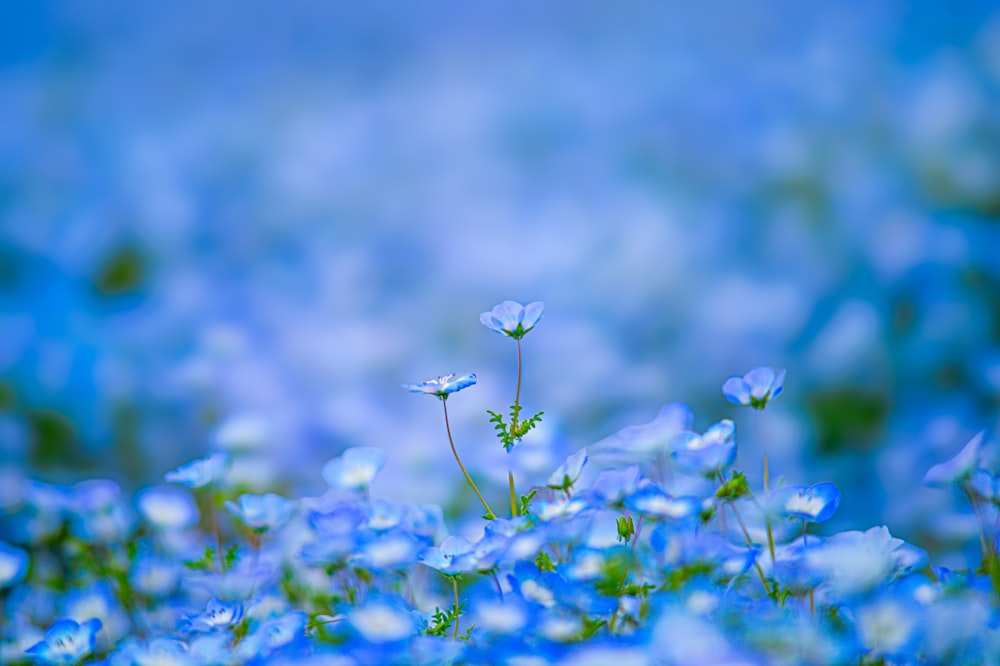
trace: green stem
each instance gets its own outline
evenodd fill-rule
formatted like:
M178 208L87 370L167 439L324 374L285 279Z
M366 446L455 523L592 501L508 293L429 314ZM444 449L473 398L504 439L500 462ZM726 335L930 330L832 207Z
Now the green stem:
M455 626L453 636L453 638L457 638L459 631L459 602L458 589L457 576L452 576L453 589L454 595L454 604Z
M451 432L446 403L446 399L442 399L442 405L443 407L447 433L452 452L464 476L478 498L486 510L488 520L494 520L496 516L482 495L461 461L454 444Z
M512 518L515 518L519 515L516 498L514 480L511 469L508 473L511 514Z
M723 502L724 506L726 503L730 507L743 535L746 545L752 548L754 545L750 537L747 529L735 505L735 502ZM767 582L762 569L755 556L753 564L756 570L767 595L771 596L772 592ZM726 483L721 471L718 474L718 478L722 484ZM721 520L722 512L720 507L719 515Z
M772 564L776 561L774 540L770 518L768 511L769 485L769 474L767 456L765 452L763 455L763 480L765 495L765 506L762 512L764 516L769 549L772 560Z
M219 564L219 569L220 573L224 573L225 569L224 560L223 546L217 518L216 503L218 496L217 492L214 488L207 494L210 522L215 537L217 549L217 556Z
M521 388L522 370L522 363L521 342L520 338L516 339L517 345L517 356L518 360L517 369L517 381L514 405L515 407L512 419L511 428L511 434L515 433L517 428L517 416L519 404L519 397Z

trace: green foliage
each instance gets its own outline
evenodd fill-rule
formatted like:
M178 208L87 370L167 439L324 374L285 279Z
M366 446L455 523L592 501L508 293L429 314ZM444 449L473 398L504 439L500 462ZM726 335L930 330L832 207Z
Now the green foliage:
M582 623L583 625L580 632L577 636L577 640L581 641L585 641L591 638L603 627L608 625L607 619L599 618L582 617Z
M223 568L227 571L233 569L239 560L239 544L232 544L225 551L223 559Z
M450 630L459 617L464 614L465 603L464 601L456 608L453 606L443 610L437 607L431 617L431 621L426 626L423 633L426 635L445 637L453 634ZM468 640L474 625L467 628L464 634L460 634L459 639Z
M497 435L504 447L508 451L540 422L544 412L539 412L527 419L520 420L521 405L516 403L510 406L510 423L506 422L502 414L490 410L486 411L491 416L490 421L494 426Z
M537 493L537 489L533 489L526 495L520 495L520 501L519 516L530 515L530 503Z
M697 576L710 574L713 570L710 564L704 563L695 563L686 566L670 570L667 574L663 586L666 590L675 591L681 589L686 582Z
M628 542L636 532L635 524L632 517L623 515L618 517L617 522L617 540L620 542Z
M716 491L716 497L725 501L731 502L738 498L750 495L750 487L744 474L738 471L734 471L731 478L723 483Z
M217 561L216 556L216 550L209 546L206 546L202 557L195 560L185 560L181 562L185 567L191 570L209 570L214 568Z
M545 551L539 551L535 559L535 563L540 572L551 572L555 571L555 566L550 556Z

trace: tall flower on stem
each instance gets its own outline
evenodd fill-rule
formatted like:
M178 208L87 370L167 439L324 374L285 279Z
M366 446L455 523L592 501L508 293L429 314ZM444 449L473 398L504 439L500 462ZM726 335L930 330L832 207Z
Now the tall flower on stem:
M457 376L453 373L417 384L401 384L402 388L414 393L421 393L435 396L440 400L443 407L446 429L451 449L458 465L470 486L486 510L485 517L489 520L494 520L496 516L482 495L461 461L454 443L450 428L446 400L450 394L475 384L477 380L475 373Z
M517 344L517 381L514 402L510 409L510 423L506 423L502 414L487 409L491 417L490 421L494 425L507 453L541 420L542 411L529 418L519 421L521 408L520 397L522 374L522 363L521 340L538 323L544 311L544 302L534 302L525 306L513 301L504 301L490 311L481 313L480 318L481 323L492 330L515 340ZM512 471L508 470L511 513L514 518L519 514Z

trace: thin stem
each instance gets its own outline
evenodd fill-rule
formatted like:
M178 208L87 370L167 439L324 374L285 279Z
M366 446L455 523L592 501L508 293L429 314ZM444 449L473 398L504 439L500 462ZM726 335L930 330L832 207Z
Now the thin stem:
M814 589L810 589L809 594L810 608L811 616L815 619L815 606Z
M636 530L633 539L632 544L632 548L634 552L642 527L643 523L644 514L640 514L640 516L636 526Z
M807 546L807 523L806 519L802 519L802 528L803 548L805 549Z
M512 518L516 518L519 514L516 499L514 480L511 469L508 472L511 513Z
M221 536L218 525L217 515L215 506L217 494L214 488L207 494L209 509L209 516L212 529L216 540L217 550L217 555L220 573L224 572L223 546Z
M734 502L723 502L724 505L728 504L731 509L738 523L747 546L752 548L754 545L746 527L736 507ZM771 590L768 585L762 569L755 556L753 564L756 570L767 595L771 597ZM720 470L718 477L721 483L726 483ZM719 512L720 520L722 515L721 508Z
M447 433L452 452L464 476L478 498L486 510L488 520L494 520L496 516L482 495L461 461L454 444L451 432L446 403L446 400L442 399L442 405L443 407Z
M774 538L769 514L767 509L769 496L769 474L767 456L765 452L763 455L763 480L765 496L765 506L762 512L764 516L769 549L770 554L773 564L776 560Z
M981 545L982 556L985 559L991 555L992 550L989 545L985 533L985 527L983 515L978 504L975 499L975 497L968 487L965 487L964 490L972 506L978 525L978 532Z
M459 602L458 589L457 576L452 576L453 589L454 595L454 603L455 625L453 636L453 638L457 638L459 631Z
M519 399L521 387L522 371L522 363L521 342L520 338L516 339L517 345L517 354L518 358L517 371L517 381L514 405L515 407L512 418L511 428L510 429L512 433L517 431L517 416L519 404Z

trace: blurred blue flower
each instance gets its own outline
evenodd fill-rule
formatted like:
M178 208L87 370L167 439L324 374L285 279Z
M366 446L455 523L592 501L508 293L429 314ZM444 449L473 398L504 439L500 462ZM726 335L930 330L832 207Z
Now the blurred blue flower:
M575 484L588 460L587 449L582 449L568 457L550 476L545 484L550 488L566 492Z
M158 529L162 530L185 529L192 527L197 523L199 516L199 511L192 497L188 492L173 486L153 486L138 492L136 496L136 503L145 520Z
M475 372L460 376L453 373L429 380L419 384L401 384L401 387L413 393L422 393L437 396L440 400L445 400L449 394L453 393L475 384L477 380Z
M669 495L657 486L649 482L645 482L640 488L625 499L625 505L634 511L656 518L674 519L675 520L697 515L701 509L701 501L693 497L683 497L675 498Z
M841 500L841 493L835 484L831 482L822 482L807 487L803 486L788 486L776 490L774 500L786 517L799 519L814 523L821 523L830 519L838 508Z
M61 619L53 624L46 632L42 641L27 649L26 653L39 663L48 664L72 664L80 661L94 650L96 633L101 629L102 623L96 619L91 619L80 624L70 619Z
M208 601L205 611L188 619L186 627L187 632L209 632L219 628L231 627L239 623L243 618L245 609L239 601L226 602L214 597Z
M734 376L729 377L723 385L722 390L725 397L731 403L753 407L755 409L763 409L770 400L778 396L783 390L783 384L786 374L785 370L776 371L772 368L766 366L757 368L747 373L742 377Z
M348 490L361 491L366 490L377 473L385 464L388 455L383 449L375 447L354 447L346 450L342 455L327 462L322 469L322 476L331 488L339 490Z
M240 495L236 503L228 500L225 504L226 508L249 528L257 532L263 532L281 527L291 515L297 506L297 502L273 493L268 493L263 495L251 494Z
M686 473L708 477L714 477L734 462L737 450L735 438L735 424L732 420L724 419L709 427L702 436L689 431L679 434L673 441L673 457L679 469Z
M18 583L24 578L27 572L29 561L28 554L23 550L0 540L0 590Z
M976 468L980 451L985 437L985 431L980 431L966 444L958 454L948 461L934 466L928 470L923 479L923 484L931 487L946 488L954 484L966 482L972 475Z
M180 484L190 488L200 488L219 481L225 472L228 462L228 455L221 453L217 453L205 458L195 460L180 466L164 475L164 479L168 482Z
M383 600L370 600L364 605L355 606L347 615L347 620L351 627L367 642L378 644L392 643L412 638L417 628L416 623L412 615L407 611L402 601L390 597Z
M533 302L524 307L519 303L507 300L496 306L490 311L481 313L480 318L481 323L492 330L515 339L520 339L535 326L542 316L544 309L544 302Z

